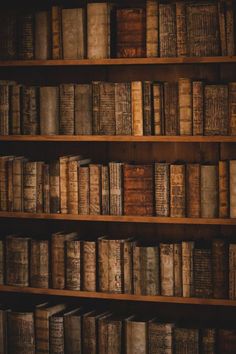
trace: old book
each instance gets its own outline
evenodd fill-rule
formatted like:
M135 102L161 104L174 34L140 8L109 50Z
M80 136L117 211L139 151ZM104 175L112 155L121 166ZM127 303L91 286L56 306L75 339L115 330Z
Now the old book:
M110 211L109 203L110 199L109 192L109 166L101 166L101 191L102 197L101 214L104 215L108 215Z
M205 114L204 121L204 135L228 135L228 89L227 85L206 85L204 93L204 110Z
M40 133L43 135L54 135L58 134L59 130L58 128L59 118L59 96L58 87L52 86L41 86L40 89Z
M152 165L133 165L124 163L124 215L135 215L152 216L154 212L154 200L153 202L154 186L153 169Z
M66 353L75 354L81 354L82 352L82 343L83 337L81 336L82 332L82 317L83 311L79 308L66 312L64 315L64 329L65 351Z
M50 183L49 168L49 164L43 164L43 212L46 213L50 213Z
M60 213L60 169L59 162L60 161L56 160L55 161L51 161L49 165L49 180L50 198L50 212L53 213Z
M62 35L61 12L61 8L58 6L52 6L51 9L51 41L52 49L51 47L52 53L52 59L62 59Z
M47 240L40 240L33 239L31 240L30 261L30 285L31 287L40 288L48 288L49 286L49 241Z
M43 213L43 174L43 168L44 162L40 161L39 160L36 164L36 212L39 213Z
M193 124L193 135L203 135L203 129L204 109L204 97L203 82L201 81L193 81L192 84L192 114Z
M97 354L98 352L98 322L99 318L104 316L108 313L106 313L96 311L90 312L89 312L83 315L83 354Z
M14 158L12 158L7 161L6 171L7 169L7 210L9 211L13 211L14 188L13 187L13 164Z
M9 98L10 112L10 134L17 135L21 134L21 124L22 126L21 117L21 104L22 90L22 86L17 84L13 85L10 85Z
M84 8L77 8L67 9L63 8L62 11L62 41L63 55L63 59L81 59L85 58L85 25Z
M62 134L69 135L73 135L74 133L75 119L74 121L75 106L74 108L75 102L75 88L73 84L61 84L59 88L60 101L59 105L60 109L59 130L59 133Z
M50 349L49 345L50 341L49 335L50 336L49 322L52 315L65 309L65 304L63 304L51 305L46 303L41 306L37 306L35 310L35 330L36 354L48 354L50 353Z
M97 164L90 164L89 167L89 202L90 200L89 209L89 214L96 215L102 214L101 213L101 196L102 198L101 189L101 165Z
M165 135L178 135L179 131L178 122L178 114L177 116L178 108L178 84L175 82L164 82L164 105L165 127Z
M51 235L51 261L52 283L52 288L57 289L63 289L65 288L66 280L65 259L66 241L72 240L76 238L77 234L75 233L68 233L68 234L60 232L58 232Z
M186 4L187 32L189 51L189 56L216 56L221 54L220 51L219 24L218 19L218 9L216 3L207 2L203 3L199 3L195 2L195 3Z
M225 14L226 20L226 36L227 50L227 54L224 55L232 56L235 55L235 23L234 4L232 0L226 0L225 2L226 10Z
M218 217L218 166L214 165L201 165L201 217L211 218L215 218Z
M12 157L10 156L0 156L0 210L3 211L7 211L8 209L8 172L7 168L8 164L8 161L12 159Z
M21 157L17 158L14 158L13 161L12 165L13 175L12 177L13 181L13 211L23 211L23 173L24 159ZM0 160L0 166L1 164L1 158ZM1 194L1 198L2 200L2 196Z
M92 131L94 135L98 135L100 131L100 82L98 81L93 81L92 84Z
M59 159L59 169L60 189L60 209L61 213L68 213L68 187L69 183L68 174L68 168L69 156L60 156Z
M232 218L236 218L236 160L230 160L229 165L229 181L230 199L230 217Z
M186 209L186 199L185 201L186 196L185 175L185 165L179 164L171 164L170 167L170 216L173 217L185 217Z
M133 250L133 278L134 294L141 295L160 295L160 287L159 264L159 248L156 246L137 245L136 243Z
M133 293L133 248L134 244L128 239L126 239L123 244L122 246L121 253L121 255L123 251L123 254L121 258L123 257L123 279L124 285L123 292L129 294ZM110 290L113 291L112 283L111 281L111 285ZM109 274L112 280L113 273Z
M97 249L96 242L91 240L85 240L87 241L83 241L83 256L82 261L83 263L82 268L83 290L86 291L96 291L96 274L97 270L96 265L96 255Z
M186 78L181 78L178 80L179 104L179 129L180 135L192 135L193 130L192 129L192 84L190 79Z
M110 314L108 314L103 316L98 319L98 345L99 353L104 354L119 354L123 353L125 349L124 346L124 336L123 332L124 328L123 322L124 323L125 318L121 316L117 316Z
M183 57L188 55L187 31L187 28L186 9L184 0L179 2L176 2L176 32L177 56L183 56Z
M229 135L236 135L236 83L234 82L232 82L228 84L229 94Z
M123 163L117 162L109 162L109 173L110 181L109 179L110 191L110 214L113 215L122 215L123 213L123 192L122 194L123 188Z
M34 313L29 311L25 312L15 311L9 311L7 314L8 336L8 347L9 353L17 353L21 354L26 353L31 354L35 354L35 344L34 321Z
M173 256L174 276L174 296L182 296L183 290L183 288L182 283L183 285L182 276L182 247L181 243L174 243L173 246Z
M118 8L116 11L116 57L146 57L146 13L145 9L141 8Z
M199 330L197 329L187 328L175 327L174 330L174 352L177 354L188 353L195 354L199 354Z
M9 60L16 59L17 55L17 15L15 11L11 8L10 11L6 11L6 9L1 13L0 24L0 56L1 60Z
M24 163L23 174L23 203L24 211L27 212L32 213L36 213L37 211L37 162L26 162Z
M227 218L229 215L229 169L228 162L226 161L219 161L219 217L222 218Z
M218 330L217 347L217 351L220 353L228 354L233 353L236 351L236 331L233 329L220 329Z
M201 339L200 352L204 354L215 354L216 352L216 330L213 328L203 328L201 331Z
M50 343L50 353L53 354L60 354L65 353L64 329L64 316L66 309L62 311L54 314L50 317L49 322Z
M69 240L67 242L66 240L65 255L66 262L65 260L66 278L66 288L72 290L80 290L81 288L81 241L79 240Z
M149 57L157 57L159 53L159 1L157 0L148 0L146 3L146 56Z
M153 99L153 125L154 135L160 135L164 134L164 115L163 102L164 96L163 87L162 83L154 82L152 87Z
M213 298L228 298L228 291L229 285L228 287L229 261L229 247L225 240L218 239L214 239L212 242L212 267L213 289Z
M220 42L221 54L222 56L226 56L227 54L227 48L226 29L226 17L225 0L219 0L218 3L218 8L219 26Z
M116 135L132 135L132 121L131 100L131 84L129 83L115 83L115 121L116 125L115 132L116 130Z
M177 55L177 46L176 17L175 4L160 4L159 7L159 30L160 52L160 57L176 57Z
M6 284L14 286L29 286L29 250L30 238L17 236L18 235L10 235L6 237Z
M155 210L156 216L169 216L170 206L170 173L170 163L160 162L159 163L155 163Z
M141 84L143 84L142 93L143 91L143 134L146 135L152 135L152 118L153 114L152 109L152 100L153 102L152 95L152 82L150 81L145 81Z
M236 280L235 282L236 276L236 244L232 243L230 243L229 246L229 299L234 300L236 299Z
M102 2L104 3L91 3L87 4L87 55L88 59L98 59L109 58L110 56L110 4Z
M23 86L22 97L22 134L29 135L35 135L39 133L39 129L38 108L38 88L35 86Z
M115 135L115 130L116 126L115 121L115 88L114 83L104 82L100 82L99 87L99 129L98 134L103 135Z
M92 88L91 84L76 84L75 87L75 134L78 135L91 135L92 133Z
M35 59L38 60L46 60L50 58L51 49L50 46L50 27L49 12L47 11L37 11L35 14Z
M132 134L136 136L142 136L143 134L143 111L142 82L140 81L132 81L131 84L131 98L132 118Z
M79 205L79 209L78 210L79 214L88 215L89 213L90 202L89 199L89 189L90 191L89 184L89 167L87 166L80 166L78 169L78 174L79 184L78 188L79 194L78 201Z
M10 107L9 102L10 104L9 95L9 85L4 84L0 84L0 135L9 135L9 131L10 119L9 120Z
M194 283L194 295L197 297L212 298L213 291L212 270L212 253L211 249L200 245L196 245L193 251L193 261Z
M137 353L148 354L148 321L145 319L133 316L129 317L131 318L126 319L125 323L126 347L126 353L129 354Z
M166 296L174 296L174 244L160 243L160 265L161 295Z
M104 292L108 292L109 290L109 276L108 278L109 270L109 263L108 247L108 239L105 237L99 237L98 240L98 267L98 287L99 291Z
M24 60L29 60L34 59L34 17L32 13L26 13L20 15L18 21L18 53L19 59Z
M186 205L187 217L195 218L199 218L201 213L200 196L200 177L201 179L200 173L201 171L200 164L194 163L196 164L187 164L186 171Z
M4 240L0 240L0 283L2 286L5 282L5 255L6 257L5 252L6 254L5 249L5 244ZM0 316L1 318L1 314L0 312ZM1 354L1 349L0 352ZM1 329L1 325L0 327Z
M153 320L149 322L148 331L148 338L149 354L172 354L174 349L174 342L173 338L174 334L174 324L172 323L164 323L158 322L155 320Z
M190 297L194 295L194 291L193 264L193 258L194 242L192 241L182 241L182 272L183 292L183 297Z

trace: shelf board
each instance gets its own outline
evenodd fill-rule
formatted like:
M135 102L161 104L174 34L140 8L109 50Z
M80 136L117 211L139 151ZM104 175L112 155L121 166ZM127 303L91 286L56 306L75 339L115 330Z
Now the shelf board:
M119 136L97 135L5 135L7 136L0 135L0 141L33 142L172 142L195 143L193 142L205 143L236 142L236 136Z
M236 218L232 219L228 218L183 218L165 217L147 216L149 217L141 216L124 216L102 215L90 215L68 214L57 214L37 213L15 212L6 212L0 211L0 218L9 218L32 219L60 220L77 221L105 222L138 223L177 224L184 224L221 225L236 225Z
M82 291L68 290L48 289L25 287L20 287L4 285L0 285L0 292L9 293L21 293L47 295L69 297L83 298L94 299L117 300L143 302L166 303L183 304L202 305L223 306L236 307L236 300L220 299L194 298L175 297L148 295L121 294L108 293L94 292Z
M69 60L5 60L0 60L0 67L23 67L46 66L93 66L116 65L152 65L175 64L196 64L219 63L236 63L236 56L219 56L215 57L182 57L160 58L120 58L98 59L91 59Z

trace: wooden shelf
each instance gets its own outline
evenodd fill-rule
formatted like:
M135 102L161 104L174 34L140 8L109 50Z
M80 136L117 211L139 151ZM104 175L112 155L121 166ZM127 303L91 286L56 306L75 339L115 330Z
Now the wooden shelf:
M57 214L37 213L15 212L3 212L3 210L0 214L0 218L9 218L32 219L60 220L82 221L103 222L119 222L126 223L130 222L134 223L173 224L186 224L219 225L236 225L236 218L232 219L228 218L224 219L220 218L180 218L148 216L149 217L139 216L124 216L102 215L89 215L67 214Z
M10 135L4 136L0 135L0 141L35 142L175 142L192 143L196 142L203 143L214 143L227 142L236 143L236 136L119 136L97 135L34 135Z
M152 65L175 64L197 64L220 63L236 63L236 56L219 56L215 57L188 57L154 58L122 58L100 59L92 59L70 60L12 60L0 61L0 67L24 67L47 66L93 66L116 65Z
M175 297L146 295L120 294L108 293L67 290L48 289L25 287L20 287L4 285L0 285L0 292L9 293L21 293L47 295L55 296L72 297L80 298L112 300L131 301L162 303L188 304L197 305L225 306L236 307L236 300L220 299L194 298Z

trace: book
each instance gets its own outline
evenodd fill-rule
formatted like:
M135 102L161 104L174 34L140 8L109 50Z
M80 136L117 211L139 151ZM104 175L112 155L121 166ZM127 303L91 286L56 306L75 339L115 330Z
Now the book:
M179 105L179 129L180 135L192 135L193 130L192 129L192 84L190 79L186 78L180 78L178 81L178 91L179 95L178 99Z
M58 6L52 6L51 9L51 43L52 49L51 47L52 53L52 59L56 60L61 59L62 59L62 33L61 12L61 8Z
M69 185L68 180L69 177L68 172L68 164L70 155L66 156L60 156L59 159L59 171L60 191L60 212L65 214L68 213L68 189Z
M40 89L40 134L45 135L57 135L59 131L58 127L59 119L59 95L58 88L54 86L41 86Z
M213 291L212 272L212 254L211 249L203 245L204 246L198 245L196 244L194 249L193 252L193 262L194 284L194 293L196 297L212 298Z
M129 317L131 318L126 319L125 323L126 343L126 353L129 354L134 354L132 353L141 354L148 354L148 340L147 342L148 336L147 330L148 328L148 320L134 316Z
M221 55L225 56L226 54L227 56L227 47L226 28L226 16L225 1L223 0L219 0L217 5L218 5L219 26L220 35L220 39Z
M228 298L229 280L228 282L229 276L228 278L229 270L229 247L227 243L223 240L219 239L213 239L212 244L212 268L213 290L213 298Z
M0 309L0 353L3 354L7 353L8 347L8 342L7 327L7 322L8 312L11 310L4 306L1 306Z
M34 59L34 48L35 50L34 41L34 17L32 13L24 13L19 16L18 23L18 53L19 59L24 60L30 60Z
M65 267L66 271L66 288L72 290L80 290L81 288L81 275L80 277L81 271L81 242L82 241L74 239L76 240L70 240L66 241L65 257L66 261Z
M75 134L78 135L91 135L92 133L92 86L89 84L76 84L75 87Z
M50 316L49 321L50 344L50 353L54 354L65 353L65 349L64 330L64 315L66 310L62 310L64 311L58 312Z
M82 319L83 311L79 308L66 312L64 315L64 337L65 351L66 353L75 354L82 353L82 338Z
M0 56L1 60L9 60L16 59L18 53L17 52L17 45L18 41L17 34L17 14L11 9L8 11L5 10L1 15L0 24Z
M176 82L164 82L164 105L165 127L165 135L178 135L179 133L178 120L178 116L176 113L178 110L178 86Z
M109 173L110 181L109 179L110 193L110 215L122 215L123 213L123 192L122 194L123 186L123 163L117 162L109 162Z
M201 211L200 206L200 174L201 170L200 168L200 164L187 164L186 173L186 205L187 217L195 218L199 218L200 216Z
M235 265L236 263L236 244L232 243L230 244L229 245L229 285L229 299L233 300L236 299L236 281L235 283L236 269Z
M152 85L151 81L144 81L143 84L142 93L143 91L143 134L146 135L152 135L152 117L153 113L152 104Z
M12 164L12 170L13 196L13 211L23 211L23 176L24 160L23 156L18 158L14 158ZM0 166L1 164L1 158L0 160ZM2 199L2 194L1 196L1 201Z
M219 217L222 218L227 218L229 214L229 169L228 162L226 161L219 161Z
M155 210L156 216L169 216L170 208L170 163L161 162L159 163L155 163Z
M194 292L193 268L193 258L194 242L192 241L182 241L182 271L183 293L183 297L189 297L193 296Z
M201 342L200 349L204 354L207 353L215 353L216 351L216 330L213 328L205 328L201 330Z
M86 291L96 291L96 281L97 277L96 272L97 274L96 261L96 255L97 249L96 242L91 240L85 240L87 241L83 241L83 245L82 260L83 263L82 268L83 290Z
M229 181L230 199L230 216L231 218L235 218L236 216L236 160L231 160L229 163Z
M212 165L201 165L201 217L212 218L218 217L218 166Z
M101 191L102 197L101 214L104 215L108 215L110 210L109 201L110 203L109 182L109 166L101 166Z
M74 108L75 100L75 89L74 84L60 84L59 89L60 100L59 107L60 114L59 129L59 133L62 134L69 135L73 135L74 133L74 125L75 123L74 118L75 106Z
M38 110L38 88L35 86L23 86L22 99L22 134L29 135L37 135L39 131Z
M124 327L123 323L125 319L121 316L116 316L111 314L107 314L98 318L98 345L99 353L108 354L118 354L122 353L125 349L124 348L124 337L123 333Z
M35 14L35 37L34 41L35 45L35 59L38 60L46 60L50 58L51 51L50 44L50 25L49 12L47 11L37 11Z
M142 86L142 82L140 81L132 81L131 84L131 98L132 118L132 132L134 136L142 136L143 134L143 99Z
M2 284L3 285L5 281L5 271L6 273L5 268L5 255L6 257L5 252L6 254L5 249L5 244L3 240L0 240L0 284Z
M148 333L148 338L149 354L168 354L173 353L174 347L174 339L173 341L174 334L174 324L172 323L163 323L159 322L156 320L151 320L150 322L149 320Z
M79 166L78 171L78 177L79 181L78 192L79 192L78 201L79 208L78 209L79 214L88 215L89 213L89 204L90 206L89 193L90 190L89 185L89 167L87 166Z
M25 212L37 213L37 162L26 162L24 163L23 172L23 207Z
M199 331L200 330L191 328L175 327L174 330L174 352L177 354L181 354L185 352L187 353L190 352L194 354L198 354L199 352Z
M152 87L153 93L152 91L153 97L153 125L154 135L160 135L164 134L164 117L163 102L164 96L163 87L162 83L154 82Z
M115 131L116 131L116 135L132 135L132 121L131 100L131 84L129 83L115 83L115 122L116 126Z
M185 165L179 164L171 164L170 167L170 216L173 217L185 217L186 202L185 199L186 195L185 176Z
M182 270L182 244L180 243L174 243L173 246L173 257L174 277L174 296L182 296L183 290Z
M231 82L228 84L229 94L229 135L236 135L236 84L235 82Z
M236 334L234 329L219 329L218 331L217 346L217 350L219 350L219 352L227 354L233 353L236 349Z
M50 200L50 212L53 213L59 213L60 211L60 168L59 161L55 160L56 161L51 161L49 165L49 180Z
M22 85L14 84L16 85L10 85L9 90L10 88L9 95L9 106L10 112L9 110L10 118L10 122L9 120L10 126L10 134L17 135L21 134L22 123L21 120L21 105L22 89Z
M90 200L89 209L89 213L93 215L97 215L101 214L101 196L102 198L101 189L101 165L99 164L90 164L89 167L89 202Z
M204 109L204 93L203 82L201 81L193 81L192 84L192 107L193 131L193 135L203 135L203 129Z
M9 85L6 85L0 84L0 134L3 135L9 135L9 116L10 110L9 101Z
M176 2L176 40L177 52L177 56L182 57L186 57L188 54L187 32L187 27L186 8L184 0L179 2Z
M160 5L159 3L159 29L160 53L160 57L176 57L177 55L177 45L176 18L176 13L175 4L165 4L161 3Z
M103 82L99 82L99 109L98 126L96 130L98 135L115 135L115 126L116 128L115 119L115 88L114 83Z
M98 240L98 285L99 291L104 292L108 292L109 290L109 280L108 276L109 272L108 265L109 260L108 251L108 243L109 241L104 237L99 237Z
M159 53L159 1L157 0L147 0L146 5L146 56L149 57L157 57Z
M49 288L49 244L48 240L39 240L33 239L31 240L30 251L30 285L31 287L40 288Z
M226 34L227 50L227 54L225 54L231 56L235 55L235 24L234 9L234 5L232 0L226 0L225 3L225 7L226 7L225 11L226 25Z
M174 296L174 245L172 244L164 243L160 243L160 263L161 290L161 295L166 296Z
M84 313L83 320L83 354L96 354L98 351L98 335L99 337L98 328L98 322L99 318L103 317L107 314L106 312L96 311L92 311L85 314Z

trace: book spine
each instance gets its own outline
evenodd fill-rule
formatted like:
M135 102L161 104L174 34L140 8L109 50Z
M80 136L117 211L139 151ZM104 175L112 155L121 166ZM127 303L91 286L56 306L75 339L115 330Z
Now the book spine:
M212 261L213 283L213 298L227 298L228 296L228 278L229 270L228 268L229 264L228 263L229 261L228 246L224 240L216 239L212 241Z
M173 217L185 217L185 193L186 195L185 186L185 166L183 165L171 165L170 168L170 216Z
M13 211L13 201L14 197L13 190L13 160L15 159L9 159L7 162L7 210L9 211Z
M187 164L186 175L186 192L187 196L186 200L187 206L187 216L193 218L199 218L201 210L200 209L200 165L198 164Z
M226 56L227 54L227 48L226 29L226 17L225 0L219 0L218 5L219 26L220 32L220 38L221 54L222 56Z
M100 121L99 134L102 135L114 135L116 134L115 130L116 126L115 121L115 87L114 83L104 82L100 82L100 87L99 108L99 115Z
M126 293L130 294L133 293L133 242L126 241L125 240L123 249L120 251L123 253L121 257L123 260L123 268L124 280L123 278L124 283L123 292Z
M109 167L107 166L102 166L101 169L101 185L102 199L102 203L101 207L102 215L108 215L110 210L109 205L110 196L109 195Z
M79 199L78 190L79 185L78 174L78 162L77 160L73 160L68 162L68 167L67 165L68 170L67 189L68 187L67 196L68 213L71 214L78 214L79 205L78 204L78 197Z
M132 135L132 122L131 101L131 87L130 83L115 83L115 111L116 131L116 135Z
M123 252L124 242L121 240L108 240L108 286L109 292L114 293L123 293L124 283L124 265Z
M13 211L22 211L23 209L23 161L20 159L13 159ZM0 162L1 164L1 159ZM1 198L2 200L2 195Z
M50 188L50 212L53 213L59 213L60 211L60 170L59 161L52 161L49 166L49 170L50 178L49 176Z
M149 57L157 57L159 53L159 30L158 26L159 22L158 15L159 17L159 7L158 0L147 0L146 5L146 56Z
M122 215L123 213L123 194L122 192L123 188L122 184L123 180L123 164L121 163L110 162L109 164L110 188L110 214L113 215Z
M236 83L234 82L232 82L228 84L229 92L229 135L233 135L232 136L236 135Z
M1 20L1 35L0 50L0 54L1 60L12 60L16 59L17 55L17 28L17 16L15 12L11 11L12 10L13 9L9 9L10 11L5 11L2 13Z
M222 218L227 218L229 214L229 171L228 162L226 161L219 161L219 217Z
M65 353L64 338L64 324L63 317L61 316L52 316L50 319L50 353L55 354L61 354Z
M203 93L203 82L199 81L193 81L192 84L192 108L193 128L193 135L203 135L203 128L204 110L204 106L203 102L204 98Z
M49 286L49 242L46 240L31 240L30 274L30 285L31 287L40 288L48 288Z
M0 199L0 210L3 211L7 211L8 209L8 194L7 187L8 189L7 178L7 165L8 157L2 156L0 158Z
M52 6L51 11L51 31L52 51L52 59L56 60L58 59L62 59L62 39L61 20L61 8L58 6Z
M59 130L60 134L71 135L75 134L74 133L74 115L75 109L74 105L75 99L75 89L73 84L61 84L59 89L60 91L60 115Z
M168 163L155 163L155 211L157 216L169 216L170 208L170 183L169 185L170 177L170 167Z
M202 165L201 168L201 217L211 218L215 218L218 217L218 166L213 166Z
M89 198L90 202L89 209L89 213L93 215L97 215L101 214L101 165L95 164L90 164L89 167L90 180L89 185Z
M108 292L109 290L109 261L110 253L108 256L108 240L104 239L105 238L100 238L98 241L98 283L99 291L104 292Z
M65 238L63 234L52 234L51 241L51 260L52 282L52 288L57 289L64 289L65 287Z
M22 90L21 85L11 85L10 88L9 98L10 104L10 133L14 135L20 135L21 133L21 92Z
M36 213L37 211L37 163L35 162L25 162L24 165L23 189L23 197L24 211L27 212Z
M143 92L143 135L152 135L152 90L152 85L151 81L144 81L142 90Z
M43 135L54 135L58 134L58 118L59 120L58 110L59 106L58 101L58 88L56 87L45 87L41 86L40 89L40 133Z
M201 330L201 347L202 353L213 353L211 354L216 353L216 330L212 328L205 328Z
M230 186L230 216L231 218L235 218L236 216L236 160L232 160L229 162L230 166L229 180Z
M174 341L173 324L165 323L160 323L150 322L148 331L149 333L149 341L148 339L149 347L149 354L156 354L156 348L160 348L160 352L162 352L168 354L173 353L174 349Z
M78 135L91 135L92 133L92 86L89 84L79 84L75 85L75 134Z
M50 181L49 170L49 166L48 164L44 164L43 167L43 209L44 213L50 213Z
M30 60L34 59L34 18L33 14L25 14L20 17L19 22L19 59L24 60Z
M145 257L145 268L142 267L141 280L144 278L143 286L143 290L142 293L146 295L160 295L160 278L159 274L160 272L160 268L159 263L160 265L159 256L159 248L157 247L145 247L146 254ZM143 271L145 272L145 276L143 278Z
M211 249L203 248L195 248L193 252L194 274L194 295L197 297L202 298L212 298L212 265L211 267L212 260Z
M174 296L182 296L183 289L182 288L182 247L180 243L176 243L173 245L174 269Z
M38 60L45 60L49 59L50 53L50 34L49 19L49 15L48 11L37 11L35 15L35 59Z
M9 92L9 85L0 85L0 135L9 135Z
M85 316L83 318L83 354L97 354L97 339L98 335L97 330L97 322L93 317Z
M234 244L230 244L229 247L229 299L234 300L236 299L236 245Z
M79 167L78 171L79 187L78 186L79 190L79 214L84 215L88 215L89 213L89 208L90 204L89 197L89 167Z
M176 17L175 4L160 4L159 7L159 29L160 33L159 37L160 45L160 57L176 57L177 53L177 46Z
M133 249L133 288L134 294L139 295L143 294L142 293L141 280L141 264L142 248L136 245L135 245Z
M172 244L167 244L161 243L160 246L160 258L161 278L161 295L164 296L174 296L174 245Z
M156 83L154 82L152 87L153 91L153 119L154 131L154 135L162 135L164 131L163 120L163 88L161 83Z
M178 115L175 113L178 112L178 84L175 82L164 82L164 104L165 126L165 135L178 135L179 131L178 126Z
M44 163L39 161L39 162L36 163L36 209L37 213L43 213L43 169Z
M37 135L39 131L38 112L38 92L37 87L29 86L28 87L24 86L23 88L22 109L22 133L26 135Z
M131 321L127 321L126 326L126 338L127 354L136 353L134 354L148 353L148 338L147 323L145 322L138 322L130 320Z
M96 242L88 241L84 241L83 244L83 290L86 291L96 291L96 275L97 271L96 264Z
M192 84L190 79L182 78L180 78L178 82L179 94L179 123L180 135L192 135Z
M234 5L232 0L227 0L226 3L226 34L227 50L227 54L225 55L231 56L235 55L235 34L234 36L235 30L235 26L234 9Z
M20 353L35 354L35 345L34 322L34 314L30 312L15 312L9 311L7 315L8 315L7 321L8 329L8 337L9 353Z
M92 82L92 130L94 135L98 135L100 132L100 82Z
M72 290L81 290L81 276L80 278L81 270L81 255L80 257L81 249L81 242L78 240L71 240L66 242L66 288Z
M142 136L143 134L143 113L142 92L142 82L140 81L132 81L131 84L131 97L132 117L132 131L134 136Z
M190 241L183 241L182 244L182 271L183 291L183 297L189 297L193 296L194 292L193 273L193 256L194 242Z
M59 158L59 169L60 169L59 173L60 177L60 207L61 213L68 213L68 181L69 183L68 174L68 159L70 159L66 156Z
M0 284L2 285L4 284L5 276L5 249L3 240L0 240ZM1 354L1 349L0 352Z
M67 315L68 316L64 316L64 325L65 345L65 351L66 353L75 354L81 354L82 352L82 341L81 334L82 328L81 317L79 316Z
M176 34L177 40L176 38L177 48L177 56L184 57L188 55L187 42L187 32L186 13L186 7L185 9L186 4L182 1L176 3Z

